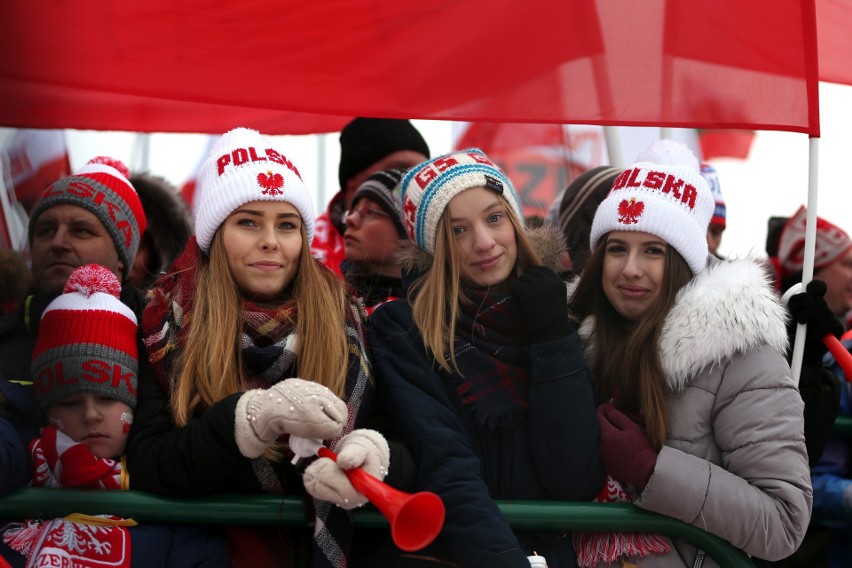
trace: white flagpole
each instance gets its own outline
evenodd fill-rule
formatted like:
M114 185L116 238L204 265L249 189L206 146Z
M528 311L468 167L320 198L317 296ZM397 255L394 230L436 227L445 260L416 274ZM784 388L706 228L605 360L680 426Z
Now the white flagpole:
M809 163L808 196L804 252L802 282L802 292L812 279L814 266L817 217L818 171L818 146L819 138L809 137ZM791 369L794 381L798 385L800 377L806 326L799 323L796 330L791 363Z

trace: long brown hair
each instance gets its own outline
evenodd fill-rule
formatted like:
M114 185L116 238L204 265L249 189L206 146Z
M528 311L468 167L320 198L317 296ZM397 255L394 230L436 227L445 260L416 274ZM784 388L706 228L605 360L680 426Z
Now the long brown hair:
M447 207L439 220L436 232L435 252L430 269L413 283L410 291L413 319L420 332L427 350L435 359L441 368L448 372L460 372L456 363L454 351L450 348L455 340L456 326L459 316L460 303L469 301L462 288L459 255ZM540 265L541 261L517 216L501 194L500 200L514 229L518 253L513 276L517 277L527 267ZM449 351L449 361L445 355ZM453 298L457 301L447 301Z
M681 255L672 246L667 246L663 282L655 305L639 320L631 321L621 316L607 299L602 286L603 267L608 235L600 241L587 262L571 300L571 309L582 318L590 315L595 317L594 334L595 357L592 369L598 400L602 402L614 397L616 404L622 411L643 413L647 432L652 445L659 450L666 438L668 425L668 411L666 403L666 380L659 354L660 330L681 288L693 278L692 273Z
M186 330L183 349L172 372L174 376L171 404L174 420L180 426L186 425L195 413L230 395L244 390L246 382L243 370L239 338L243 328L243 311L240 293L228 267L221 226L214 236L208 257L201 256L197 272L197 284L190 313L184 314ZM348 357L348 344L345 325L347 305L345 286L342 281L329 271L324 269L312 258L302 224L302 244L298 270L294 278L291 298L281 300L282 307L288 302L295 303L297 337L296 358L299 376L325 385L340 397L344 397Z

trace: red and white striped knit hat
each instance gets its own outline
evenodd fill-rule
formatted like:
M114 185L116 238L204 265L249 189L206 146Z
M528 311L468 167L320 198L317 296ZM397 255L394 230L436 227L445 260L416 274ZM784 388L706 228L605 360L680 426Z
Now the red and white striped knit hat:
M47 188L34 205L29 222L29 242L32 243L37 219L46 209L61 204L71 204L85 209L96 215L107 231L114 243L119 257L123 264L123 277L128 275L139 247L141 236L147 227L147 220L139 196L129 181L129 170L120 160L104 156L100 156L90 160L86 165L72 175L62 178Z
M138 377L137 319L133 311L119 300L121 286L115 275L105 267L94 263L77 268L72 272L67 281L63 293L49 304L42 315L31 365L34 393L41 408L45 410L60 399L79 392L91 392L108 396L125 403L132 408L136 406Z

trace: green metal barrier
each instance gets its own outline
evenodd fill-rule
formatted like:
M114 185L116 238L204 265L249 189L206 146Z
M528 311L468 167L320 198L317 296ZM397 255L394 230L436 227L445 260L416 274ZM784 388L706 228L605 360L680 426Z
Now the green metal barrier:
M222 495L190 500L171 499L136 491L94 491L63 489L25 488L0 499L0 518L10 519L59 517L76 512L91 514L110 514L133 518L137 521L206 524L268 524L301 525L308 522L303 500L299 498L262 495ZM645 511L626 503L607 503L499 501L501 510L515 530L577 531L623 531L659 533L683 538L701 547L722 566L733 568L753 568L753 562L725 541L705 531L672 518ZM376 510L360 509L355 512L355 525L367 528L387 527L387 520Z
M836 418L834 423L833 432L836 435L845 437L852 438L852 417L841 416Z

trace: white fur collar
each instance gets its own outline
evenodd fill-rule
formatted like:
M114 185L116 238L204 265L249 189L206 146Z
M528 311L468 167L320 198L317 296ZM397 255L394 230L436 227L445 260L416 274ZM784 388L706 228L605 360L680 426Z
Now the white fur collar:
M706 366L720 363L738 353L746 352L764 343L783 354L787 350L786 313L771 285L766 271L757 259L722 261L712 259L706 270L689 282L680 292L661 329L660 346L661 361L670 386L674 392L680 392L697 372ZM588 342L594 328L594 320L590 317L582 322L579 333L584 342ZM586 357L590 361L594 360L594 345L587 344Z

